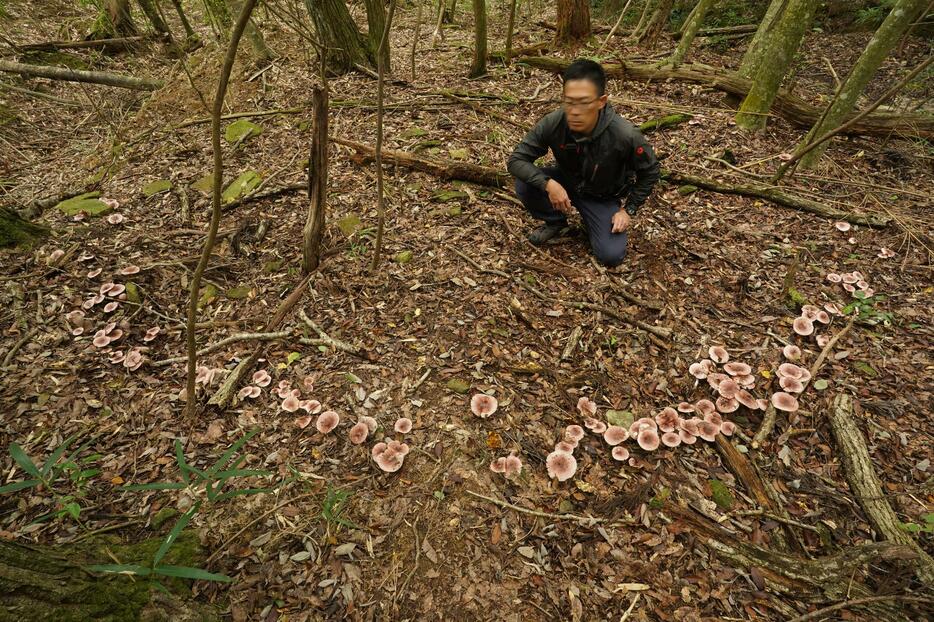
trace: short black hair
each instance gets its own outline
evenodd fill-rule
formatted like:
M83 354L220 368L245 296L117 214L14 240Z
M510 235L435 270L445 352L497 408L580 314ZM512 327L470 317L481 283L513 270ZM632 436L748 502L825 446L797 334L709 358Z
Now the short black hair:
M571 80L588 80L596 86L597 90L598 96L604 95L606 87L606 73L600 64L592 60L586 59L578 59L569 64L562 74L562 79L565 84Z

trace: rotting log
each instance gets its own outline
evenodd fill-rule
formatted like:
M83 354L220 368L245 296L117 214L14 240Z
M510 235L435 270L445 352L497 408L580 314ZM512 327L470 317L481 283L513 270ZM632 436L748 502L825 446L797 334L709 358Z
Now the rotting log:
M21 63L10 61L0 60L0 72L17 73L33 77L40 77L55 80L79 82L104 85L137 90L154 91L164 86L162 81L106 72L78 70L73 69Z
M644 81L677 81L701 84L741 98L745 97L751 87L751 81L727 73L723 70L700 64L683 64L676 68L631 64L605 63L604 68L610 78ZM934 114L905 114L873 113L848 128L846 133L852 135L871 135L888 137L895 134L910 138L919 137L930 140L934 138ZM780 91L772 103L772 111L795 125L809 129L820 119L822 110L808 104L804 99L786 91ZM560 74L568 66L569 61L550 57L522 56L516 62ZM847 120L855 115L847 115Z
M712 191L760 198L780 205L830 218L873 227L883 227L889 224L890 218L882 216L853 214L829 207L812 200L782 191L772 187L755 185L731 185L710 179L663 170L662 177L672 183L692 185ZM426 172L444 180L459 180L497 188L509 188L512 184L511 177L506 171L473 164L448 160L427 160L402 151L383 149L383 163ZM359 164L372 160L375 155L375 149L368 145L331 136L332 142L352 148L357 153L351 158Z
M29 221L22 218L12 209L5 207L0 207L0 248L12 246L18 246L32 242L48 234L50 230L46 227Z
M95 48L110 49L121 48L128 49L140 43L150 40L160 40L152 35L137 35L117 38L96 39L77 41L53 41L38 43L17 45L16 49L22 52L39 51L52 51L62 49L84 49Z
M715 522L691 510L668 502L661 511L674 521L671 531L691 534L725 561L738 567L755 570L767 589L782 596L813 603L835 602L843 598L875 595L875 588L866 585L861 569L869 564L869 571L874 571L879 561L899 564L916 559L917 553L905 545L888 542L862 544L851 546L836 554L813 559L809 559L772 551L744 541ZM904 610L883 604L872 610L881 619L904 620Z
M639 126L639 130L644 134L676 126L693 118L693 114L675 113L646 121Z
M921 548L911 535L900 527L898 519L885 496L863 436L853 419L853 403L851 397L845 393L835 397L830 414L830 422L833 435L840 452L845 476L850 488L874 529L889 542L907 547L914 551L918 560L917 575L929 587L934 587L934 559Z

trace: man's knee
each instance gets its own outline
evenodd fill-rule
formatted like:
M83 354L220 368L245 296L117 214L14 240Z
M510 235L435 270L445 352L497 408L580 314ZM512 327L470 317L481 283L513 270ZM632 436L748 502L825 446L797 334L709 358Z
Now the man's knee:
M625 240L621 243L609 244L598 244L593 246L593 253L598 262L608 267L614 267L620 265L625 259L627 251L627 243Z
M515 180L515 190L517 195L520 199L525 200L534 197L538 191L535 187L521 180Z

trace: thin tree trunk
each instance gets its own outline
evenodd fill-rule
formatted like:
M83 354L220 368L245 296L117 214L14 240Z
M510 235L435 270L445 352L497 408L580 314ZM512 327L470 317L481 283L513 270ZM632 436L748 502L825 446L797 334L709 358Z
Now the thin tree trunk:
M486 74L487 70L486 64L487 54L487 23L486 4L485 0L473 0L474 26L474 51L473 61L469 73L469 78L475 78Z
M203 0L206 15L219 38L226 38L226 35L231 26L232 21L229 9L226 0Z
M200 259L191 277L187 317L186 336L188 360L187 365L187 400L186 409L189 420L193 422L197 404L195 387L197 356L197 347L195 331L201 280L208 263L214 243L222 210L221 199L222 189L223 163L221 145L221 118L223 111L223 106L229 80L236 57L238 45L257 0L244 0L241 12L233 28L219 79L212 112L213 188L212 211L208 234L205 240Z
M505 47L506 57L506 65L510 64L511 60L513 36L515 24L516 9L518 0L510 0L510 6L507 29L507 34Z
M162 17L156 5L157 0L137 0L140 6L154 30L158 33L166 35L171 39L171 33L168 26Z
M913 22L920 17L926 7L928 0L899 0L893 7L870 41L838 90L821 121L813 127L800 144L799 149L840 125L845 117L854 110L858 99L884 60ZM798 166L804 170L816 167L828 143L824 142L802 157Z
M758 65L760 56L780 18L783 11L789 0L772 0L745 52L737 73L740 78L751 79L754 71Z
M639 39L647 23L649 16L653 14L654 9L660 0L646 0L638 22L630 35L632 39Z
M788 0L788 4L760 54L757 65L752 72L754 78L751 90L741 104L736 120L737 126L751 130L758 130L765 127L768 112L793 61L805 33L809 29L819 0Z
M675 51L669 59L668 63L676 67L683 62L697 33L705 18L709 7L712 3L712 0L699 0L695 6L682 32L681 38Z
M599 53L606 47L610 40L616 33L623 20L626 13L632 1L633 0L627 0L620 13L616 22L609 32L603 43L597 51Z
M417 47L420 36L420 31L422 20L423 9L425 0L415 0L418 4L417 6L416 21L411 49L410 60L411 80L415 81L416 61Z
M376 153L375 154L376 163L378 201L377 206L377 230L371 269L374 273L380 262L382 247L383 232L385 224L385 199L382 160L384 90L386 66L384 53L389 47L390 32L396 4L396 0L390 0L390 4L378 50L377 58L378 72L377 119Z
M132 17L129 0L106 0L98 18L92 28L90 38L95 39L105 39L126 37L138 35L138 31Z
M303 270L307 275L318 268L320 260L320 243L326 220L326 203L328 175L328 94L325 88L314 86L312 92L312 97L314 116L308 167L308 183L309 209L303 232Z
M384 0L364 0L367 18L368 29L368 33L367 37L371 52L371 56L375 58L379 52L382 34L385 29L386 11ZM384 64L387 72L391 73L391 61L389 55L389 45L382 50Z
M321 45L327 49L327 64L329 69L339 74L347 73L359 65L370 67L375 64L375 56L370 49L364 36L360 33L343 0L305 0L305 5L309 12Z
M566 46L576 43L591 35L589 0L557 0L556 33L555 42L557 46Z
M445 7L444 0L438 0L438 9L435 29L432 36L430 47L434 48L439 40L444 41L443 25L444 9Z
M186 33L186 38L190 40L196 39L197 37L184 11L181 0L171 0Z
M639 45L649 46L654 45L658 38L665 28L667 24L674 4L674 0L660 0L645 28L638 38Z

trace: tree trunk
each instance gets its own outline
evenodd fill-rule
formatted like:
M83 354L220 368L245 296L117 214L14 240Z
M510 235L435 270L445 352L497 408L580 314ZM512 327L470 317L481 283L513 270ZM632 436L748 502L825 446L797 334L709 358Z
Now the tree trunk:
M203 0L205 9L205 13L212 27L215 31L218 37L225 38L229 29L232 24L232 18L226 0Z
M376 58L379 51L381 37L385 27L386 15L386 11L383 0L364 0L367 15L368 33L367 37L369 44L371 57ZM390 46L387 45L383 51L382 55L382 59L387 72L391 73L390 57L389 56Z
M738 76L744 79L751 79L754 70L758 65L760 55L771 34L777 23L777 19L780 15L788 0L772 0L769 5L761 22L747 48L737 72Z
M557 7L556 25L557 29L555 41L557 46L565 46L578 42L591 35L590 10L588 0L558 0Z
M707 11L712 3L712 0L698 0L690 16L683 29L680 41L675 51L670 58L668 63L676 67L683 62L697 33L705 18Z
M919 18L928 4L928 0L899 0L891 10L868 44L844 81L820 122L814 126L799 146L800 148L838 127L855 107L859 97L886 57L914 21ZM803 169L810 169L816 166L828 143L825 142L801 158L798 166Z
M515 18L516 14L517 0L510 0L510 7L507 28L507 34L505 46L506 60L506 64L509 64L512 53L512 42L515 25Z
M157 0L138 0L138 3L155 31L160 34L168 35L171 39L171 34L167 24L163 19L156 5Z
M487 70L486 64L487 54L487 23L486 4L485 0L473 0L474 26L475 41L474 44L474 56L469 75L470 78L475 78L486 74Z
M315 85L312 91L313 112L314 114L308 168L308 184L309 208L303 232L303 270L307 275L316 270L320 262L320 243L326 220L326 205L328 169L328 94L324 88Z
M82 552L61 547L49 548L0 540L0 608L10 616L4 620L53 620L57 622L90 620L116 622L125 620L162 619L188 621L217 619L216 613L207 607L188 605L153 590L149 581L117 574L93 575L83 570L79 564L86 563ZM123 562L128 562L127 551L111 546ZM102 556L91 563L112 561ZM152 547L154 552L163 538L159 538ZM162 613L161 619L152 615ZM149 540L139 545L149 545Z
M197 39L197 36L192 27L184 11L181 0L171 0L186 33L186 38L190 41Z
M356 64L372 67L375 63L375 56L369 48L366 38L361 34L353 20L343 0L304 0L318 36L319 43L327 48L327 64L329 69L339 74L346 73L354 69Z
M31 242L46 235L49 231L46 227L33 223L22 218L14 210L4 207L0 207L0 248L12 246L17 246Z
M106 0L100 15L93 28L90 37L92 39L104 39L125 37L137 35L138 31L132 18L129 0Z
M632 39L637 39L641 36L649 16L652 12L660 0L646 0L638 21L631 34Z
M247 24L244 33L250 42L254 59L261 64L267 63L274 58L274 54L268 47L260 30L251 17ZM229 0L234 14L239 14L242 8L242 0Z
M105 72L79 70L45 65L36 65L0 60L0 72L20 73L24 75L40 77L56 80L71 81L105 85L138 90L156 90L162 87L163 82L155 80Z
M788 0L787 5L764 46L756 64L751 73L754 78L752 87L742 103L735 120L739 127L751 130L763 129L766 124L767 114L791 65L805 33L809 28L818 4L818 0Z
M638 44L643 45L650 46L654 44L664 29L667 24L674 4L674 0L660 0L651 18L638 38Z

